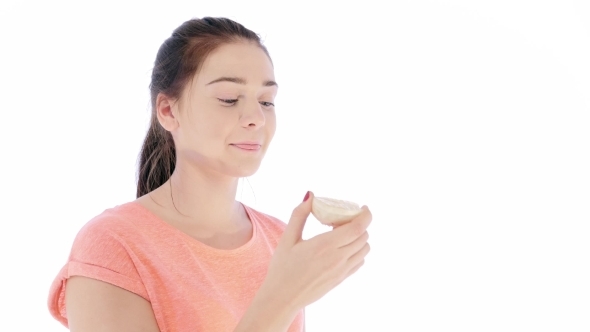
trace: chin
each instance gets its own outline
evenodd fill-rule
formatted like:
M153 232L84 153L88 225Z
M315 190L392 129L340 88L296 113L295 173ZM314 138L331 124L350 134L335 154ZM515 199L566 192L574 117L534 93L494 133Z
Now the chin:
M229 173L233 176L238 178L249 177L253 175L257 172L261 165L257 164L256 165L252 164L253 165L244 165L238 166L234 168L227 173Z

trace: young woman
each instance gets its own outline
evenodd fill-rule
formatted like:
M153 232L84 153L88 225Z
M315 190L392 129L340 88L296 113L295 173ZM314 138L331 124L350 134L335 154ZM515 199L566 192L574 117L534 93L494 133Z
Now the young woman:
M257 35L230 19L208 17L186 21L159 48L153 71L151 85L152 115L150 127L141 152L137 199L108 209L88 222L76 236L69 259L52 284L48 303L51 314L72 331L304 331L304 307L317 300L361 267L369 250L367 228L373 218L365 205L362 214L349 223L307 240L300 238L311 209L312 193L308 192L300 205L295 208L288 224L235 201L238 179L256 173L275 132L276 122L274 99L278 89L270 56Z

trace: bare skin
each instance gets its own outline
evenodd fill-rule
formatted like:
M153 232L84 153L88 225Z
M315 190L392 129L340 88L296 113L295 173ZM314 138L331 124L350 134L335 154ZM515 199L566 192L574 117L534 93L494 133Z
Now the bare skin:
M115 331L144 332L160 332L150 303L138 295L108 283L97 280L79 276L73 276L66 281L66 307L69 327L70 331L106 332Z
M198 241L206 245L217 249L228 250L239 248L248 242L252 236L252 225L244 208L240 205L240 212L236 223L243 226L233 229L209 229L204 226L200 227L183 221L183 216L178 216L178 213L172 208L165 208L156 202L166 202L166 196L155 198L153 192L149 195L145 195L135 200L161 220L166 222ZM171 201L169 191L163 191L164 195L168 195L168 200Z
M239 178L250 176L257 171L276 131L276 118L273 105L277 90L272 63L261 49L251 43L236 43L221 46L206 58L201 70L186 87L180 99L176 100L162 94L157 97L157 113L160 124L172 134L176 146L177 158L176 168L169 181L136 201L161 219L207 245L221 249L234 249L244 244L252 237L252 225L240 203L235 200ZM286 331L298 312L324 295L360 268L369 249L367 228L373 218L367 207L363 207L363 213L349 223L305 241L301 237L305 222L311 211L312 196L295 208L288 225L272 259L267 277L235 331ZM66 290L66 303L71 331L159 331L149 302L141 297L112 285L88 278L73 277L68 280ZM231 145L243 141L257 141L261 143L261 149L255 152L245 151ZM239 83L223 81L209 84L222 77L238 78L244 81Z

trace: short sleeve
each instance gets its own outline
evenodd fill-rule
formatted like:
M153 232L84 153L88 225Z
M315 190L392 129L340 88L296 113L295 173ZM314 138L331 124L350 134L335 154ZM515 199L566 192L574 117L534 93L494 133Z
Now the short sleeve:
M109 283L139 295L149 301L149 297L136 267L138 261L129 247L114 230L117 220L113 221L106 217L97 217L85 225L77 235L74 241L68 261L51 285L48 301L49 309L53 317L67 327L67 317L65 299L65 288L66 280L73 276L83 276Z

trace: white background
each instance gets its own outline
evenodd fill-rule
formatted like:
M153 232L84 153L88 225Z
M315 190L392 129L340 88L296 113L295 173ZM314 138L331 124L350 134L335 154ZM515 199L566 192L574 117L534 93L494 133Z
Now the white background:
M308 189L317 195L351 200L370 206L374 219L370 229L372 250L363 269L307 309L307 331L590 331L590 6L588 0L523 1L408 0L392 2L208 1L113 2L3 1L0 7L0 53L2 214L0 228L2 331L66 331L49 314L46 303L50 283L66 261L74 237L82 225L105 209L134 199L136 162L149 118L148 80L158 47L179 24L192 17L227 16L258 32L271 52L280 86L277 102L278 132L258 173L240 184L238 200L285 221ZM325 231L311 216L305 233L309 236Z

